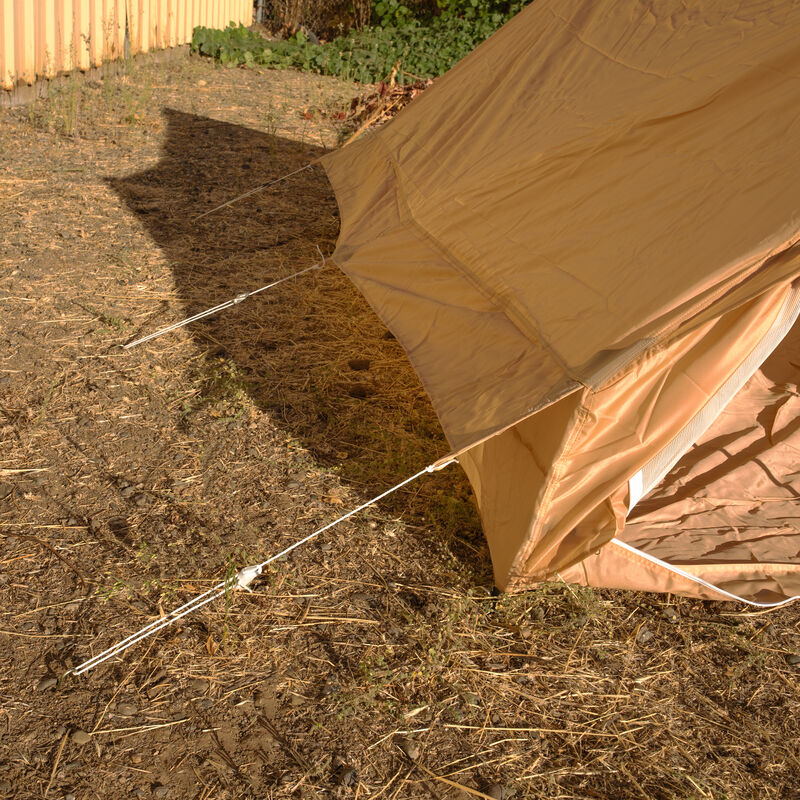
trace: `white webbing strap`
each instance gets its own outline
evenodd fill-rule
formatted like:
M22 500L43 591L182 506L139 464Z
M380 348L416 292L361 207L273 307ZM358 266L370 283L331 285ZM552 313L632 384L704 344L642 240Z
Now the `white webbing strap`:
M758 608L777 608L799 599L800 596L793 596L785 600L772 603L763 603L747 599L729 592L685 570L671 564L634 547L618 539L613 539L609 542L641 557L654 564L728 598L732 600L744 603Z

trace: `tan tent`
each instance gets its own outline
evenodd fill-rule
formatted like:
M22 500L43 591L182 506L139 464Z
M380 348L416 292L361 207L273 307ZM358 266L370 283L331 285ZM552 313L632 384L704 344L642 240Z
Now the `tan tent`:
M599 586L665 591L719 599L731 595L772 604L800 594L800 329L800 242L800 6L790 2L596 2L592 0L537 0L388 124L324 160L340 204L342 227L335 258L402 343L428 392L451 444L474 487L500 588L519 589L552 577Z

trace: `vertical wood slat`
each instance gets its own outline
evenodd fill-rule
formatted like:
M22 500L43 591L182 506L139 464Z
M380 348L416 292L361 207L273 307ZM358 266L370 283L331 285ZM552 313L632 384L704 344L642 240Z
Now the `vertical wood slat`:
M139 52L138 35L139 28L138 25L138 5L137 0L123 0L125 19L127 23L130 50L130 54L134 55Z
M170 0L171 22L171 32L172 46L176 46L185 43L183 35L183 21L181 13L181 0Z
M102 62L102 57L106 33L103 16L103 0L89 0L88 37L86 44L90 66L99 66Z
M149 34L150 50L157 49L159 45L158 40L159 18L159 5L158 0L143 0L143 2L149 5L149 11L150 27Z
M155 32L155 39L156 47L160 49L164 48L168 46L166 35L167 31L167 15L166 10L167 0L157 0L156 4L157 8L157 20Z
M183 44L187 42L186 31L186 4L185 0L175 0L175 18L176 32L175 36L176 44Z
M15 42L14 11L13 0L0 0L0 86L4 89L12 89L16 81L15 54Z
M105 33L103 55L104 60L112 60L123 57L125 29L125 0L103 0L103 12Z
M73 41L75 65L82 70L87 70L90 65L90 60L89 47L91 34L90 25L90 0L74 0L74 16L75 22L73 30Z
M163 41L164 24L162 19L163 9L166 0L152 0L151 5L151 15L153 19L153 31L154 47L151 49L159 49L164 46Z
M172 47L172 25L173 15L172 13L174 4L173 0L161 0L163 8L164 22L164 35L162 41L162 47Z
M15 61L14 68L16 79L29 84L33 83L35 76L35 60L34 17L34 0L14 0L14 43Z
M54 13L55 19L54 44L53 48L54 54L54 65L57 72L68 71L72 70L74 66L73 59L73 35L74 13L72 0L55 0Z
M151 29L150 14L150 4L151 0L138 0L139 10L139 52L146 53L150 50L151 44L150 33Z
M54 76L56 72L54 47L55 39L55 7L52 0L35 0L34 22L35 71L37 76L50 78Z

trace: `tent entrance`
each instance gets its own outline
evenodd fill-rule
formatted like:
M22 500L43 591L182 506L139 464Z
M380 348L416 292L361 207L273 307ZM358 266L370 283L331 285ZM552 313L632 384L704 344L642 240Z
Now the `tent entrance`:
M743 388L789 333L800 315L800 282L796 282L792 287L770 329L730 377L681 431L677 436L629 480L629 514L643 497L657 487L678 462L698 441L714 423L733 399Z
M713 397L682 431L632 478L629 484L631 500L627 523L618 539L643 553L687 570L736 594L768 600L800 594L800 568L798 564L797 521L800 517L800 394L797 387L800 364L800 285L794 284L769 331Z

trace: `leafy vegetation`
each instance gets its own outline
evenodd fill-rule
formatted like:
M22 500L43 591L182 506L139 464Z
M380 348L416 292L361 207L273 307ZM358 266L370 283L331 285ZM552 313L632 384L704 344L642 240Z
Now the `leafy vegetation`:
M439 14L418 18L398 0L378 0L373 7L373 17L378 24L360 31L354 30L327 43L313 44L301 29L283 41L269 41L241 25L219 30L200 27L195 28L192 45L194 51L217 60L224 66L266 66L270 68L292 68L340 77L365 83L372 83L386 78L394 69L396 81L400 84L441 75L470 52L522 8L526 0L511 2L468 0L439 0Z

